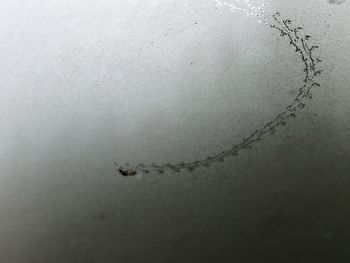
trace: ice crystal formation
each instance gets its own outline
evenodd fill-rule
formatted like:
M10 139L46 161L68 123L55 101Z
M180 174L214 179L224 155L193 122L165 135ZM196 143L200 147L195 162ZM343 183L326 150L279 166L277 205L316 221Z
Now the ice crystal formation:
M298 88L298 92L295 98L280 113L265 124L253 131L239 142L230 146L226 149L222 151L200 159L187 162L179 162L159 164L155 163L149 164L145 164L141 163L131 167L127 164L121 166L115 163L118 167L119 171L131 171L132 174L139 173L145 173L156 172L161 174L167 171L175 172L188 171L193 171L201 167L208 167L215 163L225 161L227 158L238 155L240 151L251 148L256 143L269 134L274 133L278 127L285 125L288 120L296 117L297 112L304 107L306 102L312 98L311 90L320 86L316 78L323 73L319 68L319 64L321 60L316 53L318 46L313 44L311 36L303 32L303 28L294 24L291 19L283 19L280 13L275 13L272 17L272 22L267 25L277 32L280 37L284 38L298 57L303 68L304 76L303 81ZM239 11L243 12L247 15L257 14L261 16L264 14L262 10L250 4L248 0L243 1L235 0L236 4L229 4L216 0L217 5L226 6L230 7L232 11ZM242 8L244 4L247 9ZM242 7L237 5L242 3Z
M258 17L258 18L257 22L266 24L267 23L264 9L265 5L257 6L253 5L250 0L236 0L231 3L225 2L223 2L219 0L215 0L216 6L220 7L224 7L224 6L228 7L234 12L240 12L248 16L254 17Z

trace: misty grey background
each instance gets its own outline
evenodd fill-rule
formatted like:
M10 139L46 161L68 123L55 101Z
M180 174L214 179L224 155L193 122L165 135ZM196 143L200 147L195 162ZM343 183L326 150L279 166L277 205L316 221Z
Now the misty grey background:
M136 163L189 161L226 149L280 112L296 95L303 79L302 65L286 40L281 39L276 32L239 12L235 13L224 7L217 7L214 1L108 1L2 0L0 17L0 262L285 262L348 262L350 258L350 158L349 24L350 2L332 6L325 1L255 1L256 4L266 3L267 18L277 11L304 27L318 46L324 72L320 79L321 87L313 90L313 98L297 118L247 151L224 163L190 173L141 175L136 178L124 178L117 174L113 161Z

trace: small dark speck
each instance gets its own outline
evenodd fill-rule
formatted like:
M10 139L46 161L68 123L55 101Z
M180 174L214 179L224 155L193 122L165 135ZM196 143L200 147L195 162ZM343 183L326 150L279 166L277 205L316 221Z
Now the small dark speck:
M334 5L339 5L344 3L346 1L344 0L327 0L328 3Z
M99 214L97 217L98 220L102 220L101 221L106 219L106 215L104 214Z
M130 169L119 168L118 170L121 175L126 176L133 176L137 174L138 173L134 170Z
M190 65L193 65L194 63L195 62L190 62Z

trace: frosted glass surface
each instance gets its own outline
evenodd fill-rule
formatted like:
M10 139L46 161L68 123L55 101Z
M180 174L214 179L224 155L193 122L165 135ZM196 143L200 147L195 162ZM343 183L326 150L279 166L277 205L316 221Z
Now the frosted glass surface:
M258 262L263 257L268 262L338 262L349 259L350 197L348 189L350 185L350 107L349 76L350 54L350 1L318 1L180 0L124 1L101 0L1 0L0 16L0 262L50 262ZM130 176L123 176L118 169L135 172Z

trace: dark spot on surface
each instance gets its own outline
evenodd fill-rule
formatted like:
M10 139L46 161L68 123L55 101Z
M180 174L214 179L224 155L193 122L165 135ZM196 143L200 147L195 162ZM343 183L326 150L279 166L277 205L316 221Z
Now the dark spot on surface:
M346 1L344 0L327 0L328 3L334 5L339 5L344 3Z
M97 217L98 220L105 220L106 219L106 215L104 214L99 214Z
M137 174L138 173L134 170L130 169L119 168L118 170L121 175L126 176L133 176Z

